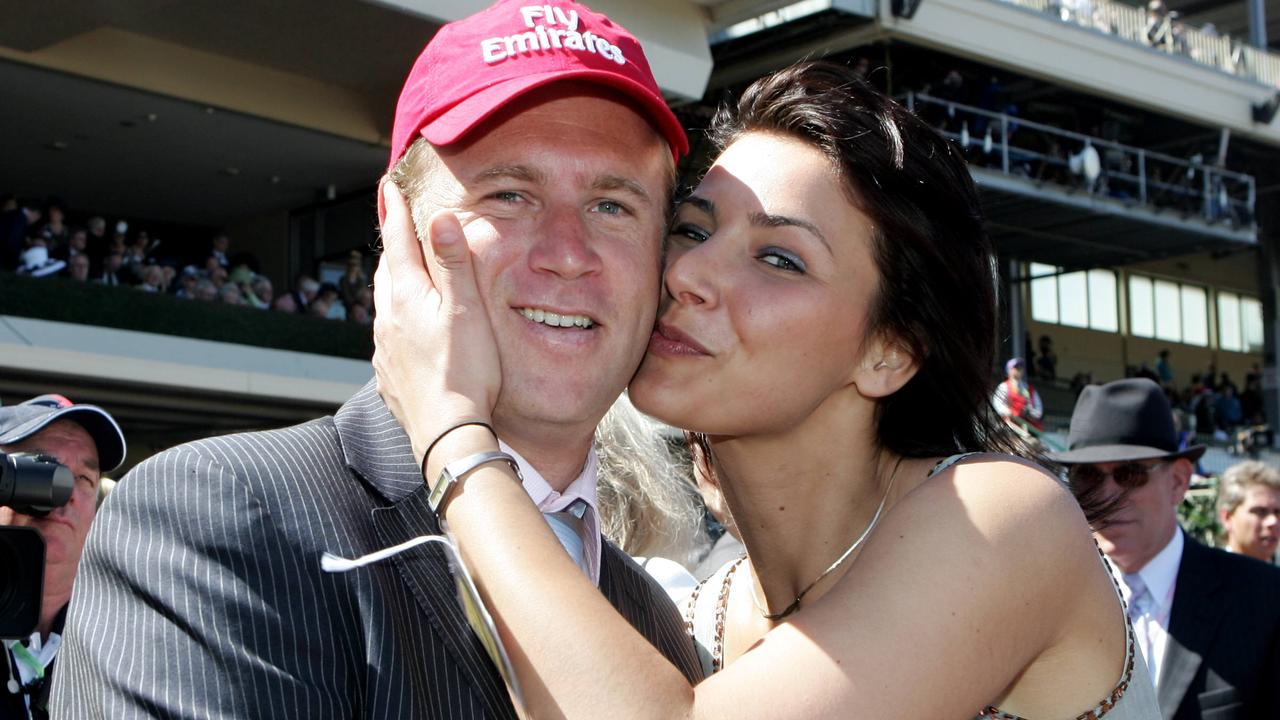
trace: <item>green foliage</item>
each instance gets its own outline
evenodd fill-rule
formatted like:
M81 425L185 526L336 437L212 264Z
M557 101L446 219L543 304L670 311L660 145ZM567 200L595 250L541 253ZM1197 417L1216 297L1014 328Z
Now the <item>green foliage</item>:
M1189 534L1207 545L1217 546L1223 530L1217 518L1216 508L1217 498L1217 478L1212 478L1208 486L1190 490L1178 510L1179 518L1182 526Z

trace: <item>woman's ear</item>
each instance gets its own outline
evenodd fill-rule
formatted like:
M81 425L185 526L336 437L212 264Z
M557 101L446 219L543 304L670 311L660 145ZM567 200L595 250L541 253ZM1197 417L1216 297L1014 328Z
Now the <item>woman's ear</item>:
M855 371L853 381L861 395L868 397L881 398L891 395L903 387L915 374L919 368L919 361L899 341L880 337L876 337L868 342L862 359Z

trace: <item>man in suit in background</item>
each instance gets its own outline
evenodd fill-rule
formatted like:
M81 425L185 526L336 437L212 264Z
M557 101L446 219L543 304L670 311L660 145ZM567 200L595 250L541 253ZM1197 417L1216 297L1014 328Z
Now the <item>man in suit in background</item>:
M126 476L104 507L87 547L68 627L63 671L54 687L55 715L91 717L508 718L515 714L502 679L459 608L447 558L431 543L343 575L322 572L321 553L353 557L441 530L420 471L427 448L414 448L370 382L333 416L277 431L213 438L162 452ZM637 41L618 25L576 3L555 0L538 6L506 1L441 29L415 64L397 104L389 171L379 192L380 219L409 212L392 184L403 188L423 238L431 215L441 209L458 215L471 248L501 354L502 388L494 414L495 433L520 467L525 486L589 578L646 637L694 681L702 671L678 614L655 583L598 534L593 428L629 380L647 345L656 312L660 258L675 157L688 150L682 129L664 103Z
M1187 491L1195 462L1206 450L1202 444L1179 451L1169 403L1159 385L1147 379L1128 379L1083 389L1072 416L1067 450L1051 457L1067 466L1069 479L1077 493L1093 491L1105 498L1121 498L1113 516L1096 534L1099 545L1115 567L1138 643L1154 680L1163 718L1168 720L1280 718L1280 569L1248 558L1204 546L1179 528L1176 511Z

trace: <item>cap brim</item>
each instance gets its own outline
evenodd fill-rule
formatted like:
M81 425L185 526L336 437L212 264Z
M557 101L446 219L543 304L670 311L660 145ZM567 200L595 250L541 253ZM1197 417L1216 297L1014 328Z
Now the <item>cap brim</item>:
M113 418L102 409L92 405L75 405L41 415L11 429L0 437L0 444L9 444L19 442L42 430L55 422L65 419L74 421L86 430L94 441L98 454L100 473L111 473L123 463L126 452L126 445L123 433Z
M586 68L574 70L557 70L510 79L481 90L455 105L427 123L420 132L432 145L443 146L456 142L511 101L537 88L556 82L571 80L600 84L620 91L641 106L646 112L646 116L657 128L670 145L676 160L688 152L689 144L684 130L664 102L641 84L611 72Z
M1193 445L1181 451L1171 453L1165 449L1149 446L1117 444L1113 445L1098 445L1060 452L1047 454L1050 459L1061 464L1085 464L1163 459L1185 458L1193 462L1199 459L1208 448L1204 445Z

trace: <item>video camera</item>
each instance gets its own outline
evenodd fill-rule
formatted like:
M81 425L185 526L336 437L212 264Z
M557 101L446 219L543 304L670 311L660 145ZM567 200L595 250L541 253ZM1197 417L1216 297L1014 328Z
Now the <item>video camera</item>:
M0 528L0 576L0 639L24 638L34 631L39 622L43 590L45 555L45 544L37 529L28 527L5 526ZM74 478L71 470L50 456L20 453L8 454L0 452L0 506L8 506L18 513L40 517L69 501L73 490Z

